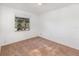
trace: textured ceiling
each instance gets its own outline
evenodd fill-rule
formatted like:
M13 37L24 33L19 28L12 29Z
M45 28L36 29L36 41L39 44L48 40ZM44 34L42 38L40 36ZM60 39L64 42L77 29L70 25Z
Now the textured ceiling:
M49 11L54 10L65 7L71 5L70 3L44 3L42 4L44 5L40 6L36 3L4 3L0 4L2 5L14 8L26 11L37 14L41 14Z

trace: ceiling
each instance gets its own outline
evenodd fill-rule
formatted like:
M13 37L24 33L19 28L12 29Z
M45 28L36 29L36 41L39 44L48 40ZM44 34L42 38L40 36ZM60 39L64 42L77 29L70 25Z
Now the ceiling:
M41 6L36 3L1 3L1 5L8 6L9 7L18 9L26 11L33 13L38 14L38 15L49 11L54 10L65 7L71 5L71 3L43 3Z

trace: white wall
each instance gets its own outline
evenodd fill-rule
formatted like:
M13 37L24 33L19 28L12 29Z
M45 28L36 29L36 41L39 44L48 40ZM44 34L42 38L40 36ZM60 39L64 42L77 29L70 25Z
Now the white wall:
M37 32L37 22L38 16L35 15L28 12L23 11L11 8L6 7L4 6L0 6L0 45L3 45L8 44L22 40L26 39L37 36L38 35ZM15 32L15 25L14 27L15 21L15 16L18 16L30 18L30 31L25 31Z
M27 39L33 37L38 36L38 35L42 37L47 38L50 40L66 45L67 45L74 48L79 49L79 5L77 4L73 5L67 7L64 7L64 8L53 11L48 12L39 16L35 15L31 13L15 9L2 6L0 8L0 41L1 45L4 45L15 42L25 39ZM14 17L16 16L14 15L25 17L30 17L30 26L31 30L29 31L15 32L15 27L14 29L15 25L14 27L15 22L13 21L15 21Z
M40 15L41 19L40 18L41 22L41 26L42 24L40 35L41 36L45 38L47 38L53 41L66 45L74 48L79 49L79 4L74 4L76 5L73 5L66 7L53 11L48 12L42 15Z

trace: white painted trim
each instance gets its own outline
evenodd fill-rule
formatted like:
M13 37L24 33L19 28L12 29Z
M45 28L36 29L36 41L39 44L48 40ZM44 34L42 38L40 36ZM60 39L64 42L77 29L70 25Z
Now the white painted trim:
M69 47L79 50L79 48L74 46L62 41L58 41L58 39L48 37L48 36L41 34L42 35L38 35L41 37L49 40L55 42L66 46Z
M37 37L37 35L33 35L29 37L27 37L24 39L16 40L9 42L7 42L0 45L2 46L9 45L10 44L18 42L29 39L35 37Z

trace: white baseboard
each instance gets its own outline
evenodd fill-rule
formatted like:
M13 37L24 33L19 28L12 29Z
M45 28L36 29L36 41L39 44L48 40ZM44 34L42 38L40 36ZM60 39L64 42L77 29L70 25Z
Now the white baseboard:
M61 41L63 40L59 41L59 40L55 38L51 38L45 35L41 34L42 35L38 35L41 37L52 41L63 45L66 46L79 50L79 47L74 47L76 46L71 45L68 43Z
M9 45L10 44L15 43L20 41L29 39L35 37L37 37L37 35L32 35L32 36L21 39L16 40L8 42L1 44L1 46Z
M23 39L20 39L9 42L4 43L0 46L3 46L17 42L28 39L39 36L40 37L47 39L60 44L73 48L79 50L79 47L75 47L75 44L74 46L68 43L61 40L59 40L55 38L51 38L48 36L42 34L40 35L34 35L27 37Z

